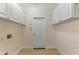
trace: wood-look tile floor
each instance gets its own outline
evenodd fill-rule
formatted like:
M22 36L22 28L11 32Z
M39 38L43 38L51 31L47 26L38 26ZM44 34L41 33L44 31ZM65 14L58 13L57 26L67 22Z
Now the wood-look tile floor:
M17 54L20 55L60 55L60 53L56 50L58 49L23 49Z

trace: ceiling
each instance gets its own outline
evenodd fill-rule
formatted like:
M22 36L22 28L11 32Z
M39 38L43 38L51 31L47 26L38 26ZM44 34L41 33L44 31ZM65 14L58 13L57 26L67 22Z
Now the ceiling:
M52 13L55 8L57 4L53 3L22 3L18 5L21 6L21 7L23 10L25 14L25 18L28 20L26 20L27 24L30 24L32 19L34 18L32 17L45 17L45 19L50 20L51 20L52 16Z
M37 8L39 10L43 10L47 12L47 11L51 11L55 8L56 4L54 3L22 3L20 4L24 11L25 9L26 11L30 8Z

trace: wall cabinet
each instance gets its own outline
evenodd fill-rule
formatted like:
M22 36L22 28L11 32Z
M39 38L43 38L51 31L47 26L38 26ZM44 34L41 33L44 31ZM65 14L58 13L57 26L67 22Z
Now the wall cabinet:
M7 3L0 3L0 17L3 18L7 18L6 13L6 7L7 9L6 4Z
M20 15L19 13L19 10L17 4L12 4L12 18L13 18L18 21L20 20L18 20Z
M18 21L21 23L25 22L24 21L24 15L23 11L19 8L18 9L18 15L17 13L18 17Z
M53 17L52 15L53 19L52 17L53 21L52 20L53 24L63 23L66 22L74 20L79 19L79 4L71 3L59 3L56 7L53 13Z
M0 3L0 14L2 14L6 15L6 3Z
M24 15L23 11L17 4L13 3L0 3L0 17L5 18L5 16L7 20L10 20L21 24L25 24L23 23L25 19L24 20Z
M7 15L8 17L12 17L12 4L11 3L7 3Z
M17 22L23 24L24 24L24 19L25 21L24 17L24 14L22 8L21 10L21 6L20 8L17 4L12 4L12 19L13 17L16 21Z

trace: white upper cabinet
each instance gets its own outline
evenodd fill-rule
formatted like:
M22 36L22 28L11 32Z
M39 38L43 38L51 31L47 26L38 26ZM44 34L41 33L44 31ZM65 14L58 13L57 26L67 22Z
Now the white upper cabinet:
M19 14L18 12L19 17L18 15L18 20L21 24L24 20L24 14L22 10L21 9L20 7L18 10Z
M0 14L6 15L6 3L0 3Z
M25 21L24 16L24 15L23 11L20 6L19 6L15 3L0 3L0 17L4 18L8 20L9 20L22 24L24 24L24 19Z
M7 3L7 15L8 17L12 17L12 4L11 3Z
M17 5L18 4L12 4L12 18L13 18L19 22L19 20L18 20L20 16L19 9Z
M14 18L16 22L17 21L19 23L24 24L24 19L25 21L24 17L24 14L22 8L21 10L21 6L20 8L17 4L12 4L12 18Z
M24 14L22 8L21 10L21 6L20 8L17 4L13 3L7 3L7 15L9 18L9 20L11 20L21 24L25 24L23 23L24 21Z
M76 4L72 4L72 16L75 17L79 18L79 3L74 3Z
M76 3L72 4L74 3L61 3L57 5L53 13L53 17L52 15L53 19L53 22L52 20L53 24L55 24L63 22L71 21L71 20L79 18L79 4L74 4Z
M0 3L0 18L5 18L6 19L7 18L6 14L8 14L6 12L7 8L6 10L7 6L6 8L6 3Z

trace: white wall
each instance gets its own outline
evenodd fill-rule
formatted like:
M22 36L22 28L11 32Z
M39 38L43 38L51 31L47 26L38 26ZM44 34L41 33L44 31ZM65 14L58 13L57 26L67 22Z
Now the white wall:
M32 9L28 9L31 7L26 8L27 12L26 13L26 19L25 23L26 21L26 26L21 25L10 21L6 21L8 20L4 21L3 19L0 19L0 54L4 54L5 52L9 52L9 54L15 54L22 48L33 48L33 47L32 43L33 45L32 37L32 31L28 28L31 26L32 22L32 17L37 15L40 16L45 16L47 21L46 32L46 48L55 48L55 35L54 26L53 29L51 23L52 17L51 13L52 15L52 9L48 8L51 6L52 8L52 5L50 5L47 7L46 7L46 3L44 6L42 4L39 8L38 6L33 8L33 5L32 7L31 5ZM8 33L12 34L13 35L11 39L7 39L6 36ZM42 8L44 7L46 8Z
M56 46L61 53L64 54L68 54L66 55L71 54L75 55L73 54L79 54L79 20L75 21L67 23L61 24L56 26Z
M39 18L40 16L44 16L46 19L45 19L47 23L46 23L47 25L46 25L46 37L45 37L46 39L45 39L45 42L46 42L46 48L55 48L55 34L54 34L54 28L53 29L51 24L52 16L51 14L52 14L52 12L47 12L43 9L41 7L38 7L38 6L34 6L31 8L28 9L28 10L26 10L26 17L27 17L27 32L28 32L28 34L27 35L28 35L28 38L27 39L25 39L26 48L30 47L29 48L33 48L33 45L32 45L33 41L32 41L32 31L29 28L31 23L32 24L32 19L33 19L33 17L36 17L37 15ZM30 40L28 42L26 42L27 40ZM41 8L41 9L40 9ZM28 34L29 34L29 35ZM29 39L28 38L29 38ZM29 42L29 43L28 42ZM28 43L28 44L27 44Z
M47 25L46 28L46 48L56 48L56 39L55 28L56 27L52 26L52 18L50 17L52 17L51 13L48 17L46 25Z
M23 47L23 36L24 30L24 26L10 21L5 20L5 22L3 18L2 20L0 17L0 54L5 54L3 53L8 52L10 54L16 54L19 50L20 49ZM12 34L12 38L11 39L7 39L7 34Z
M52 20L52 14L53 8L56 6L53 4L40 4L36 5L28 4L23 4L22 6L24 10L24 11L26 14L26 19L27 17L26 22L27 22L26 25L27 23L26 30L27 30L26 35L29 36L24 38L27 38L23 40L25 40L25 47L28 48L33 48L33 47L32 43L33 45L32 37L32 31L28 28L31 27L33 17L40 16L38 17L42 16L46 17L46 23L47 21L46 25L47 23L46 28L46 41L45 39L46 44L46 48L55 48L55 38L54 27L53 29L51 24ZM28 42L27 43L27 41L28 41Z

